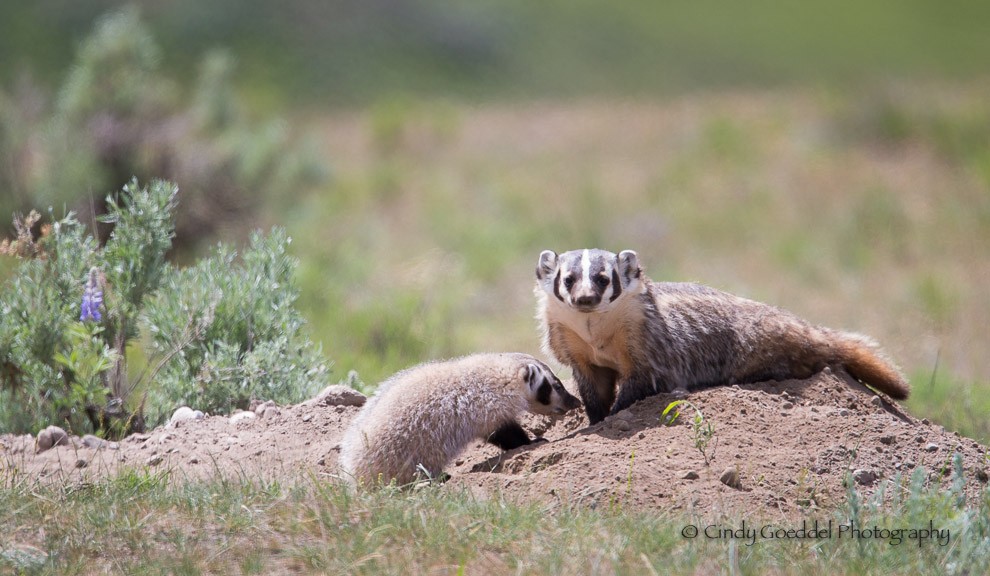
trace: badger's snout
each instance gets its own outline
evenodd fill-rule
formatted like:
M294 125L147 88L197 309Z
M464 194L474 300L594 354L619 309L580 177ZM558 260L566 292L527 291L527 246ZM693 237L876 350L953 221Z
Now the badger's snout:
M600 294L593 294L591 295L582 295L575 298L573 302L577 308L590 310L598 306L602 299Z

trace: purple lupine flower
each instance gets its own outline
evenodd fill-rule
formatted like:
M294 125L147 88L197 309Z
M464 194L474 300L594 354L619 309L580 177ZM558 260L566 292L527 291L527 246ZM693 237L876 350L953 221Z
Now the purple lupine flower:
M81 309L80 321L91 321L98 322L102 320L102 316L100 310L103 300L103 294L99 280L99 273L98 268L94 267L90 270L84 291Z

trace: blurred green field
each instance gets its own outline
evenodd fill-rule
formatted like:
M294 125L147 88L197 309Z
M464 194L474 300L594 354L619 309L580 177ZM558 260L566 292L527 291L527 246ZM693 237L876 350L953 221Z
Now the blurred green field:
M356 108L398 94L417 97L442 96L481 102L492 99L577 98L591 94L614 96L672 94L711 89L821 85L879 84L890 79L964 79L990 71L990 4L976 0L939 4L917 0L839 1L821 5L807 3L625 0L619 2L567 1L477 0L473 2L368 0L264 2L258 0L170 1L136 0L154 33L166 47L165 64L172 76L184 76L188 84L202 52L218 47L228 48L240 60L240 86L259 105L269 106L287 102L312 108L344 105ZM0 81L8 83L27 70L50 87L57 85L74 50L100 14L123 3L116 0L41 0L29 3L5 3L0 9Z

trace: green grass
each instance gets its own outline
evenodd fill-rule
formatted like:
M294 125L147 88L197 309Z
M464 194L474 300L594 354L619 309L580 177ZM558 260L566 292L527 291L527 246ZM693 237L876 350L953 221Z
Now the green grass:
M985 443L990 439L990 421L986 418L990 411L990 395L987 394L986 385L968 383L951 377L937 370L934 374L918 372L914 376L912 393L907 403L909 410L920 417L924 417L964 436L980 439Z
M756 517L710 517L678 513L650 513L617 507L598 511L564 502L546 507L505 500L497 495L480 499L456 488L430 487L413 491L384 490L376 493L350 493L340 485L308 476L271 484L237 478L206 483L185 481L162 474L126 470L113 479L80 486L47 487L7 472L0 475L0 572L82 574L106 571L133 574L265 573L280 572L370 574L447 573L526 574L697 573L750 574L923 573L944 569L950 574L981 573L990 567L990 495L974 509L959 509L955 493L923 489L923 472L912 479L893 479L882 506L850 492L849 504L838 512L807 519L805 528L833 526L831 537L819 539L775 538L765 535L715 538L715 529L801 529L802 520ZM839 532L841 526L905 530L899 543L894 535L870 539ZM944 542L911 540L907 529L930 527L949 531ZM681 535L693 525L703 532L692 539Z
M716 1L672 2L625 0L621 2L481 0L469 4L440 0L410 4L396 11L380 1L343 6L338 2L296 1L291 9L234 0L218 0L208 4L183 0L162 4L139 2L157 37L161 38L169 55L168 66L176 73L188 71L204 51L221 45L237 54L243 83L257 103L270 104L286 100L318 106L332 104L362 105L399 94L456 96L465 99L610 95L683 94L702 89L807 85L845 86L909 78L962 79L985 74L990 66L990 40L984 30L990 11L986 3L970 0L937 7L919 0L836 1L821 7L761 0L729 5ZM53 86L69 60L69 54L96 17L118 3L105 0L86 0L54 12L48 4L5 5L0 11L0 52L6 56L0 79L6 85L26 69Z

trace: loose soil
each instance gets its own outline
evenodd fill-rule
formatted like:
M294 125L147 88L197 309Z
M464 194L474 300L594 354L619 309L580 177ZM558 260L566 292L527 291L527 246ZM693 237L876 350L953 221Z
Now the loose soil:
M446 468L451 477L442 490L466 490L481 498L498 496L555 505L614 506L639 510L679 510L704 514L792 516L835 508L845 500L850 477L861 494L872 495L888 480L906 479L921 468L930 486L950 486L955 455L961 456L968 499L975 500L987 483L987 447L906 413L895 403L878 395L841 372L826 371L810 379L702 389L682 396L701 412L715 433L703 451L696 446L692 408L682 405L681 416L671 426L659 422L664 408L679 397L664 394L649 398L592 427L580 410L557 420L526 415L524 426L547 441L501 454L496 447L476 442ZM173 480L230 477L288 482L305 475L335 482L340 438L359 408L309 401L264 412L264 416L231 424L229 417L211 416L131 436L112 446L93 450L78 440L37 454L33 436L0 436L0 477L22 476L44 483L91 483L127 467L168 472ZM730 469L736 472L738 483L720 481ZM887 495L898 489L887 486Z

